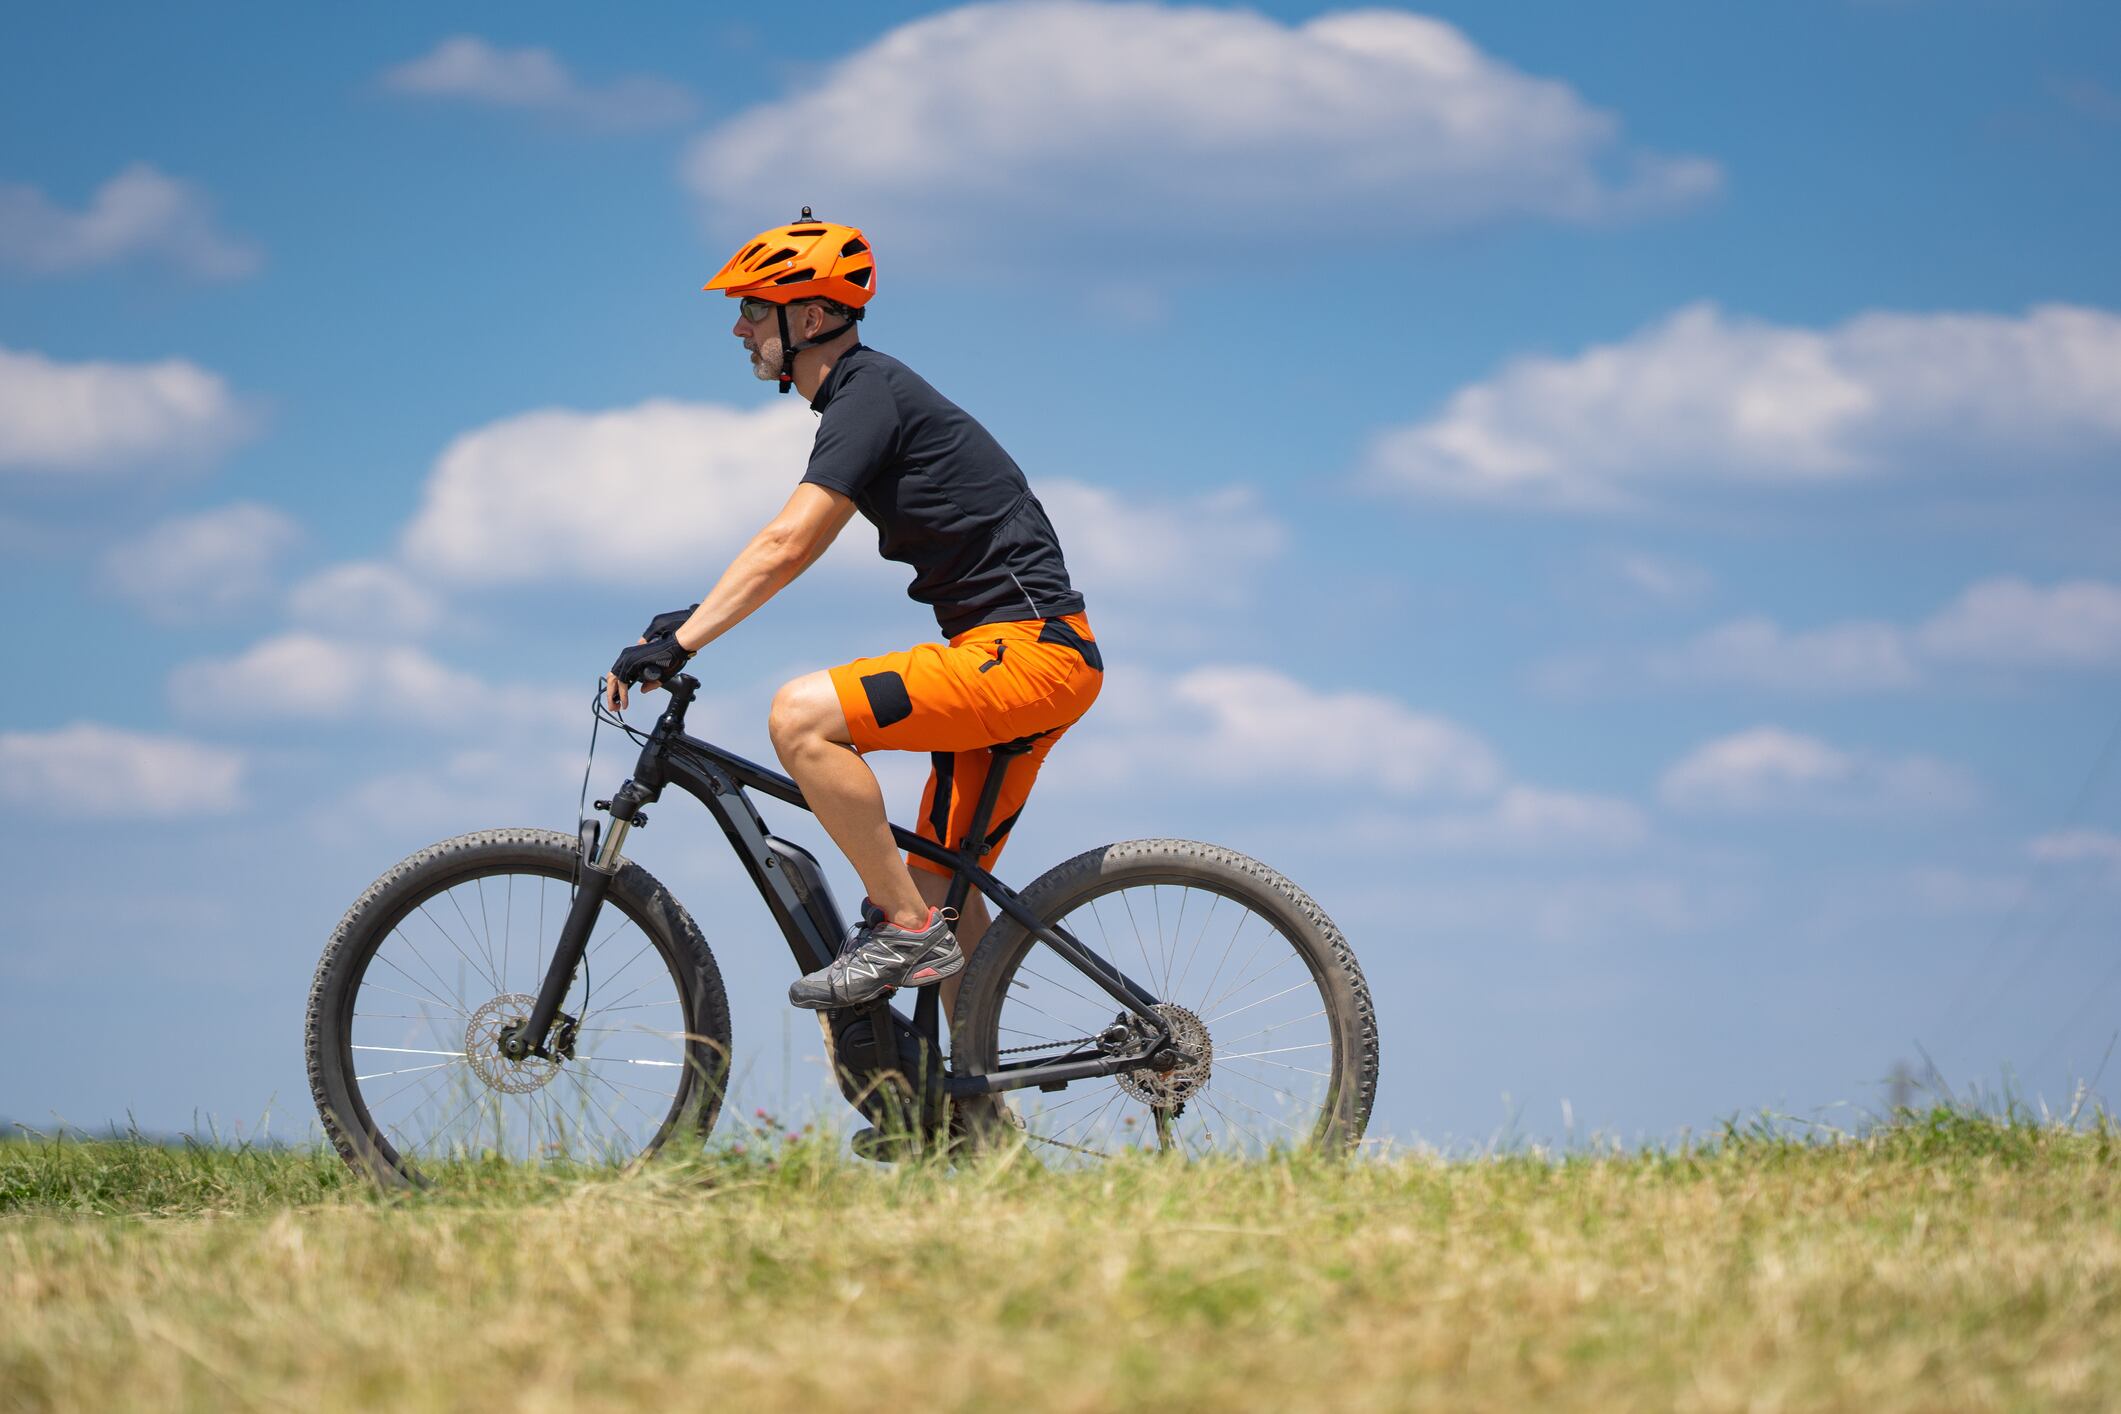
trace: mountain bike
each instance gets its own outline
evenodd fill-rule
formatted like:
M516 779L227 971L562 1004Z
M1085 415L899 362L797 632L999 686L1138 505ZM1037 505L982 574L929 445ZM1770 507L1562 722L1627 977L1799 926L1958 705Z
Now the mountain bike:
M805 809L793 780L685 733L699 680L680 674L652 731L595 708L641 746L630 777L570 834L531 828L489 830L448 839L412 854L377 880L346 912L322 954L306 1010L308 1074L326 1132L347 1163L386 1184L422 1184L427 1168L468 1159L626 1163L705 1140L724 1100L732 1055L729 1005L716 960L689 912L621 849L670 785L696 799L718 823L804 973L829 963L847 928L815 856L769 831L747 791ZM1343 935L1307 893L1263 864L1215 844L1138 839L1085 851L1016 891L980 867L1002 779L1029 741L999 744L966 836L951 850L894 824L899 845L952 871L947 906L958 909L976 887L995 917L962 974L945 1051L937 986L917 990L910 1014L891 997L819 1016L839 1089L876 1127L915 1149L1013 1142L1065 1163L1090 1163L1133 1148L1202 1153L1353 1147L1369 1122L1378 1071L1378 1030L1369 991Z

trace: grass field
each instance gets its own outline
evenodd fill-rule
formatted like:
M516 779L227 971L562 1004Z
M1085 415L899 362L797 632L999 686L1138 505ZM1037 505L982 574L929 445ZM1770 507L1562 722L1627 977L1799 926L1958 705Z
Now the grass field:
M1862 1139L1812 1144L1758 1132L1672 1152L1176 1165L1146 1161L1063 1175L1008 1156L964 1169L879 1170L755 1128L743 1150L621 1177L468 1167L418 1198L382 1198L324 1153L27 1140L0 1142L0 1409L764 1410L1451 1409L2121 1409L2121 1131L2108 1121L2079 1130L1937 1112Z

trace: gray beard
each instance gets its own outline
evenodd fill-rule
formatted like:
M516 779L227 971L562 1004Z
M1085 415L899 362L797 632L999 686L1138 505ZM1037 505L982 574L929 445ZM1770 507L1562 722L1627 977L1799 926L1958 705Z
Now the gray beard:
M783 345L777 337L767 339L752 356L754 377L761 381L778 381L783 354Z

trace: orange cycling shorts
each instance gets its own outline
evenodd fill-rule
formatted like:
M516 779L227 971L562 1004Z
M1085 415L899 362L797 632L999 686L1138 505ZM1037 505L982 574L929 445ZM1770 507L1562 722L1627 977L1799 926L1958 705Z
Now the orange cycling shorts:
M984 624L958 635L947 644L931 643L838 666L828 670L856 751L927 750L934 761L921 805L917 834L954 850L964 842L992 760L987 748L1024 738L1037 738L1026 753L1011 760L990 820L980 865L991 870L1046 758L1061 735L1089 709L1101 688L1103 660L1083 614L1060 618ZM948 869L909 855L908 865L946 876Z

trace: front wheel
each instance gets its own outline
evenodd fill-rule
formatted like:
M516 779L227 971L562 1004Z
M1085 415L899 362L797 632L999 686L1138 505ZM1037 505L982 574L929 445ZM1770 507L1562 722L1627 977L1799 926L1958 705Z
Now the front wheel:
M1341 932L1305 892L1266 865L1220 846L1182 840L1137 840L1088 851L1048 871L1022 893L1024 904L1159 998L1158 1011L1194 1060L1172 1071L1139 1070L1106 1079L1073 1082L1055 1095L1020 1090L964 1106L974 1133L1005 1136L1017 1130L1048 1160L1097 1159L1133 1148L1166 1149L1193 1155L1301 1149L1347 1150L1361 1138L1372 1110L1378 1070L1377 1021L1366 984ZM959 1074L991 1072L999 1065L1081 1053L1127 1016L1117 1002L1021 926L1003 916L990 929L967 968L955 1008L952 1070Z
M705 1138L720 1106L731 1037L728 1006L717 964L690 916L648 872L628 861L615 878L543 1055L511 1060L499 1045L503 1029L528 1017L570 905L579 847L574 836L513 828L459 836L414 853L375 882L344 916L319 962L307 1013L308 1072L325 1130L347 1163L387 1184L421 1183L440 1164L496 1157L531 1162L625 1163L681 1137Z

